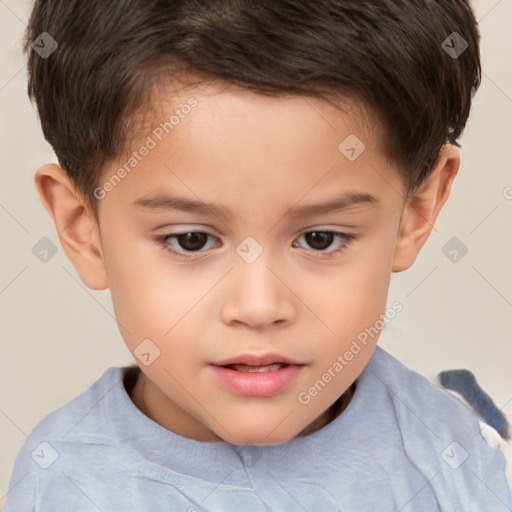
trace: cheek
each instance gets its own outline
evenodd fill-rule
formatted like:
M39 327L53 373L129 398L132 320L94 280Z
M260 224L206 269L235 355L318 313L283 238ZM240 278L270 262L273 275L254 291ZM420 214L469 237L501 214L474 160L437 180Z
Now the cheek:
M359 252L357 256L357 261L354 262L354 270L348 278L350 286L363 302L368 304L368 306L373 308L378 307L384 308L387 296L390 280L394 254L394 250L396 239L395 232L389 227L392 223L390 222L386 229L382 228L369 240L364 249Z
M170 266L165 267L165 258L160 254L161 250L156 243L141 238L131 241L127 237L109 238L109 244L104 248L105 260L113 306L120 328L129 348L133 348L141 339L148 338L162 339L164 335L177 321L181 312L183 280L176 271L170 272Z
M135 238L130 244L127 240L111 240L111 246L105 249L105 258L113 304L120 331L128 348L133 351L143 339L148 338L164 351L175 339L183 340L192 339L197 328L197 313L206 303L200 299L205 297L218 279L217 275L205 274L203 280L192 266L180 265L170 261L164 250L159 247L158 243Z
M327 334L331 334L333 346L341 342L348 343L366 328L372 327L385 311L390 280L394 243L385 233L367 240L345 259L343 264L323 277L322 285L316 278L312 277L315 281L305 285L303 293L309 298L312 310L316 312L323 322L318 325ZM317 290L312 294L312 289Z

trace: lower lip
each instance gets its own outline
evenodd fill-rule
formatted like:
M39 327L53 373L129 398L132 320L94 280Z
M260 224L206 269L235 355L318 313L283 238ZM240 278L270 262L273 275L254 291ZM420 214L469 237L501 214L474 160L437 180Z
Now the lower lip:
M263 372L246 372L234 370L220 366L210 365L213 373L217 380L225 387L231 391L241 396L256 397L272 396L277 394L289 385L294 378L299 374L303 365L290 365L278 370Z

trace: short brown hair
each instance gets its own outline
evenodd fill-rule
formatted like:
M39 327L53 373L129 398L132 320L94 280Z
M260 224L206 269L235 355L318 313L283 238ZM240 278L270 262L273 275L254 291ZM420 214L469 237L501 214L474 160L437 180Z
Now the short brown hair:
M386 158L397 165L410 192L416 189L429 175L438 159L442 146L448 142L456 145L468 119L472 98L481 81L478 25L468 0L127 0L36 0L25 36L24 50L28 55L28 93L31 100L36 102L44 136L54 149L60 163L97 219L97 205L94 193L106 164L127 151L132 138L135 116L150 104L151 94L158 79L192 75L237 85L258 93L275 95L290 94L358 99L376 117L383 129L382 149ZM58 42L58 48L46 58L41 58L30 45L43 31L49 33ZM457 42L468 47L458 55L450 54L445 45L453 48Z

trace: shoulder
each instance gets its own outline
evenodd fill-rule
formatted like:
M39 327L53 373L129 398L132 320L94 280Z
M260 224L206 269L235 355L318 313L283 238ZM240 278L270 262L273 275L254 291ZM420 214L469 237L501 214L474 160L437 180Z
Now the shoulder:
M63 467L70 461L79 459L80 455L92 453L91 446L116 446L116 440L110 428L106 411L106 398L119 392L123 385L123 374L128 367L110 367L85 391L67 403L48 414L36 424L21 447L16 457L10 481L5 512L31 510L39 491L48 479L57 477L58 472L53 471L54 467ZM116 403L110 399L109 404Z
M79 432L81 438L91 436L95 439L109 434L104 430L105 408L105 398L118 388L123 386L123 367L110 367L85 391L64 405L51 412L41 419L31 432L27 440L33 443L39 440L45 440L72 441ZM93 428L96 426L103 425L103 428ZM89 417L94 417L94 422L90 421Z
M477 434L483 440L479 418L466 406L448 392L436 386L422 375L415 371L411 370L389 353L377 346L368 365L368 369L373 379L379 381L384 388L391 404L399 420L403 421L416 419L419 424L424 424L425 428L429 424L435 425L437 433L449 433L463 437L468 436L472 438Z
M422 375L408 368L389 353L377 346L368 365L369 378L380 383L383 388L399 424L408 423L410 427L424 428L435 437L443 437L444 435L483 440L480 431L479 418L467 407L445 390L437 387Z
M439 388L418 373L408 368L380 347L376 347L364 372L364 377L373 389L381 388L380 396L385 402L384 407L393 420L399 433L404 451L409 459L426 477L439 496L450 497L455 488L467 510L476 510L475 506L482 500L482 505L499 496L503 503L511 504L510 489L506 480L506 460L499 446L490 446L482 435L482 424L473 412L445 390ZM489 488L493 489L494 495L490 494ZM473 496L471 504L468 496Z

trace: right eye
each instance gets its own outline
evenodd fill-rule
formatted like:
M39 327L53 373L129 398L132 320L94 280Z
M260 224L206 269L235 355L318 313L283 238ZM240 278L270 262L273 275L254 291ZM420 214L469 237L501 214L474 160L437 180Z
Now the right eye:
M162 248L171 253L184 258L191 258L193 253L199 253L205 251L200 251L205 245L208 240L208 237L217 238L206 233L198 231L190 231L181 233L161 235L155 238L159 243ZM175 241L178 244L169 244L169 240Z

